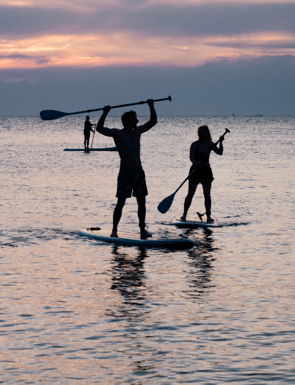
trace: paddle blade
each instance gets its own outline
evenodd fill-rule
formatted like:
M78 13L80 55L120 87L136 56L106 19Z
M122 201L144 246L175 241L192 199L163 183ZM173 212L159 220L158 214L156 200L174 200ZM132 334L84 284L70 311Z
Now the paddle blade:
M174 199L175 193L173 193L160 202L157 208L160 213L165 214L170 208L172 204Z
M54 110L44 110L40 112L40 116L42 120L54 120L62 117L68 115L68 113L58 111Z

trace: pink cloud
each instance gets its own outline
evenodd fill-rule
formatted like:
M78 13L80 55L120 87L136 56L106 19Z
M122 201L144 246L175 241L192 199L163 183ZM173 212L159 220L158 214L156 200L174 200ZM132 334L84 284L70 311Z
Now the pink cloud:
M7 78L2 80L4 81L2 82L7 83L18 83L23 81L25 79L21 78Z

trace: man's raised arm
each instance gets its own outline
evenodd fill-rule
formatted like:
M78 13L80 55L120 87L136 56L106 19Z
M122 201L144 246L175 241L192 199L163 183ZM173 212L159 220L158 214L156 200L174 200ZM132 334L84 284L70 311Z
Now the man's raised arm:
M105 106L103 109L103 113L100 118L97 124L96 129L98 132L106 136L113 136L112 134L112 130L108 128L104 127L105 120L107 115L109 112L111 108L110 106Z
M147 131L157 124L157 115L154 106L154 102L152 99L148 99L147 102L150 108L150 120L146 123L141 126L141 133L143 133Z

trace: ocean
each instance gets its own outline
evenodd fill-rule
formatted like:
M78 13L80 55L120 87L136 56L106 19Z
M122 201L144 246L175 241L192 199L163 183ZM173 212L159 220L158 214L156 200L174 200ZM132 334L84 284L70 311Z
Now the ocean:
M295 247L294 243L295 217L294 199L295 177L294 167L295 117L254 116L250 117L159 117L157 125L142 136L141 155L149 192L147 199L147 224L155 236L185 236L194 240L195 246L191 250L174 251L110 245L79 236L78 229L94 226L111 229L119 161L118 152L64 152L63 148L82 148L84 116L72 116L53 121L43 121L38 117L0 117L0 172L1 186L0 271L1 277L0 332L1 343L0 364L0 384L153 384L295 384ZM176 228L170 224L171 219L181 213L188 187L187 183L179 190L169 211L163 215L157 211L158 202L174 192L189 173L189 145L197 139L197 127L208 124L214 141L228 128L231 132L225 136L223 157L211 153L210 161L215 179L212 186L212 213L222 225L218 228L189 230ZM135 198L129 198L118 231L138 232L137 207ZM205 212L202 192L199 186L188 215L196 218L196 211ZM112 139L96 133L93 147L110 147L114 145ZM111 117L106 120L109 127L121 127L120 118ZM138 119L143 123L148 118L143 116ZM98 117L90 117L94 124Z

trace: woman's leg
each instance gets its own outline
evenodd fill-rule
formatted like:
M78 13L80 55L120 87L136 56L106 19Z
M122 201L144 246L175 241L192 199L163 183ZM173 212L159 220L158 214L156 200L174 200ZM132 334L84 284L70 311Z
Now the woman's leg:
M211 183L204 184L203 187L204 200L206 212L207 218L207 222L210 222L214 220L211 217L211 203L212 205L211 198L211 189L212 183L210 182Z
M191 205L192 199L195 193L197 188L197 184L194 183L190 181L189 180L188 193L185 199L184 204L184 211L182 216L181 219L186 220L187 213Z

